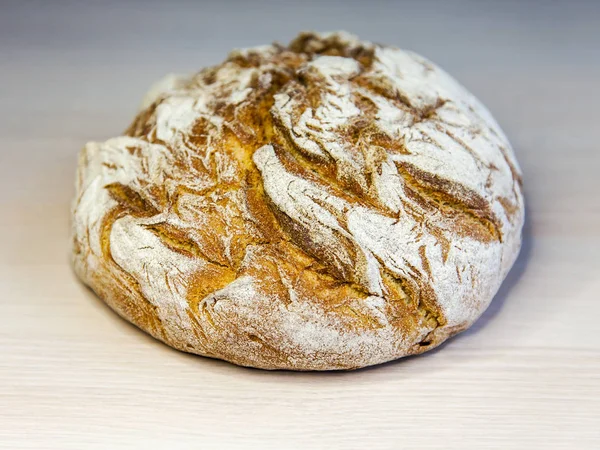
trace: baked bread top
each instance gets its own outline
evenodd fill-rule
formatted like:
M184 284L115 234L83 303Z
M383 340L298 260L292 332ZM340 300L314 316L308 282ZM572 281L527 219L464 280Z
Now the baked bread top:
M227 360L237 364L270 369L320 370L358 368L429 350L472 324L488 305L518 254L524 214L520 171L507 138L484 106L444 71L415 53L362 41L346 33L302 33L287 46L276 44L232 52L223 63L188 77L172 77L151 91L142 109L124 135L101 143L89 142L81 152L73 208L73 261L77 275L119 314L153 336L180 350Z

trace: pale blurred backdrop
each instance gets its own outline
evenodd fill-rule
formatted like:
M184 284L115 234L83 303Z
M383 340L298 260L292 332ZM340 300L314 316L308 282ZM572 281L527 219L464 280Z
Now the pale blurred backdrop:
M0 1L0 413L0 448L261 448L391 449L396 448L600 448L600 138L600 2L588 1L284 1ZM76 281L68 266L68 222L77 153L87 140L103 140L120 133L130 122L143 94L153 81L169 72L190 72L221 61L232 48L288 41L299 31L345 29L365 39L415 50L444 67L486 104L510 138L524 173L528 214L522 254L490 308L473 328L430 354L352 373L301 374L260 372L173 351L121 320Z

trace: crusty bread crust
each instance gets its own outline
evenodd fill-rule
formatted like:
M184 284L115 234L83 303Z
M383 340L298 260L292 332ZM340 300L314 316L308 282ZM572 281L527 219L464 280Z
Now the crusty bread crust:
M365 42L345 33L303 33L286 47L279 44L232 52L225 62L190 77L171 78L152 93L124 135L101 143L88 143L81 153L73 209L73 263L79 277L119 314L153 336L178 349L253 367L302 370L353 369L427 351L472 324L487 307L518 254L524 215L520 171L508 141L488 111L472 95L434 64L411 52Z

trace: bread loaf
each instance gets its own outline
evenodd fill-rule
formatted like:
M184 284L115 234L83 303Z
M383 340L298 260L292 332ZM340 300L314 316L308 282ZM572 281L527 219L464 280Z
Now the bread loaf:
M359 368L430 350L472 324L487 307L519 253L524 213L520 171L507 138L482 104L440 68L415 53L361 41L345 32L323 34L302 33L287 46L276 44L232 52L223 63L188 77L173 77L152 91L140 112L123 135L101 143L89 142L80 155L72 214L73 262L77 275L116 312L156 338L180 350L265 369L322 370Z

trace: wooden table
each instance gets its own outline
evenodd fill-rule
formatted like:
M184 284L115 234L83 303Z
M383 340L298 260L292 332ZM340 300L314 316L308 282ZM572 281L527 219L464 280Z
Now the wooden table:
M0 448L63 449L104 448L321 448L325 449L458 448L600 448L600 111L599 7L591 2L519 2L453 2L403 4L372 2L289 3L283 2L195 2L22 2L0 5ZM125 129L147 85L168 71L186 72L220 61L230 48L289 40L298 29L347 29L368 39L414 49L444 66L487 104L510 137L525 174L528 214L521 256L488 311L474 327L431 353L364 370L344 373L296 373L252 370L171 350L120 319L76 281L68 263L68 221L77 152L87 140L103 140Z

